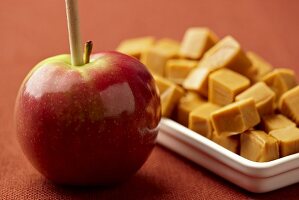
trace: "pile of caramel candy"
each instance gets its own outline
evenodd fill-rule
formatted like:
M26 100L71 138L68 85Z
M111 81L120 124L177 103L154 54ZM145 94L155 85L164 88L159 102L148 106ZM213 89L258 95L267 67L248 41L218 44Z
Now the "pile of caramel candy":
M231 35L220 39L210 29L203 27L192 27L186 31L181 42L166 38L156 40L152 37L144 37L125 40L117 47L118 51L137 58L148 68L153 75L160 93L162 108L162 115L172 119L194 131L210 139L229 150L250 160L258 162L265 162L273 160L299 152L299 130L297 126L299 122L299 89L294 71L283 68L274 68L265 60L251 51L245 52L237 41Z

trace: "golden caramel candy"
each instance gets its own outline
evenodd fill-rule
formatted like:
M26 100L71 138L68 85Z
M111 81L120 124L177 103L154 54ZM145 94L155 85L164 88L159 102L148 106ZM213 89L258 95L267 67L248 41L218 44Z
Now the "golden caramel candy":
M210 103L206 103L202 105L201 105L191 112L189 116L189 123L188 128L208 138L211 138L212 136L213 128L210 119L210 114L220 108L218 105Z
M275 94L266 84L262 82L258 82L249 88L238 95L235 97L236 101L243 100L249 98L253 98L256 104L256 106L260 115L270 114L274 113L275 103Z
M260 81L265 75L272 71L273 68L272 65L259 56L253 52L250 51L246 53L246 55L249 59L251 61L252 65L246 73L247 78L248 77L254 82Z
M153 73L162 76L164 76L166 63L169 59L174 58L178 56L179 44L178 42L170 39L165 38L160 40L156 42L156 44L142 54L140 59L143 64L148 67L149 70Z
M190 112L194 110L199 106L207 102L206 100L205 100L197 94L192 92L188 92L179 100L177 108L177 115L176 120L181 124L187 127L188 127L189 117Z
M235 98L235 96L250 86L250 80L244 76L228 69L220 69L220 70L213 72L209 77L209 92L208 97L210 102L220 105L226 105L233 102Z
M179 100L184 94L184 93L183 89L178 86L170 81L166 79L156 75L155 74L154 78L160 94L161 104L162 112L162 116L167 117L169 117L173 111L176 105Z
M203 66L209 65L213 68L219 69L219 66L221 66L232 69L232 70L242 74L245 75L248 70L251 66L252 64L251 62L241 48L240 44L231 36L226 36L204 54L204 57L207 62L203 62L202 65Z
M181 46L179 53L180 56L184 58L196 59L200 59L206 51L214 45L218 40L217 36L210 30L208 28L198 27L193 27L188 29L187 30L184 36L182 41Z
M193 69L198 65L198 61L189 60L185 59L171 59L167 61L165 71L165 77L174 82L178 84L182 84L184 80L188 75L192 69Z
M288 69L284 69L282 68L280 69L276 69L272 72L266 75L263 79L263 80L276 94L277 99L278 101L281 96L281 95L290 89L296 86L297 84L297 83L294 71Z
M148 50L152 45L153 47L154 41L155 39L152 37L140 37L142 38L129 39L121 42L119 46L117 47L117 51L137 58L138 59L140 58L141 54Z
M253 99L251 98L232 103L216 111L211 114L212 123L215 130L218 135L223 135L228 136L238 134L243 132L256 125L260 122L260 118Z
M283 115L279 114L274 114L272 115L266 115L262 116L262 125L266 132L269 132L273 130L284 128L291 126L296 126L296 124Z
M295 121L296 124L299 125L299 86L296 86L296 87L288 91L281 96L279 103L279 109L281 112L282 113L294 121Z
M217 70L225 67L230 68L236 71L245 71L245 68L248 68L251 64L249 60L245 55L241 49L240 45L235 39L230 36L227 36L221 40L215 45L206 52L196 68L191 71L183 83L183 87L189 90L197 91L203 95L207 97L208 95L208 77L210 73Z
M299 152L299 129L296 127L287 127L287 128L275 130L272 131L268 134L270 135L277 139L279 141L280 151L280 155L281 157L293 154Z
M241 143L240 150L240 155L243 157L248 159L252 161L261 162L265 162L277 159L279 158L279 145L277 140L263 131L251 130L250 130L241 134L240 139Z
M197 92L206 97L208 97L208 77L211 72L213 71L208 68L204 67L197 67L191 71L186 78L182 84L185 89L190 90Z
M237 154L239 154L240 138L240 134L238 135L227 136L219 135L215 132L214 132L212 137L211 140L212 140L216 143L229 150Z

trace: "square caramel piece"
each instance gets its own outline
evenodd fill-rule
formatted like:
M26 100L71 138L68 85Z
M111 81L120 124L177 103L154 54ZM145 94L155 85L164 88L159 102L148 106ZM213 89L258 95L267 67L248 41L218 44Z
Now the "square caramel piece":
M206 97L208 97L208 78L210 73L214 71L209 68L205 67L197 67L191 71L183 82L183 84L182 84L185 89L192 91L197 92Z
M280 156L282 157L296 153L298 153L299 151L299 129L296 127L287 127L287 128L275 130L272 131L268 134L270 135L277 139L279 141L280 151Z
M256 106L260 115L271 114L275 113L274 112L275 106L275 93L263 82L258 82L235 97L236 101L243 100L249 98L253 98L256 104Z
M240 139L240 155L243 157L252 161L259 162L265 162L277 159L279 158L279 142L273 137L269 135L263 131L253 130L249 130L241 134Z
M256 108L254 100L251 98L250 99L240 100L242 101L235 102L219 109L219 110L215 111L211 114L211 118L213 126L215 130L218 135L223 135L227 136L234 135L241 133L256 125L260 122L260 117Z
M162 77L155 75L154 78L160 94L161 103L162 111L162 116L167 117L168 117L171 115L179 100L184 94L184 93L183 89L170 81Z
M206 51L214 45L218 40L217 36L212 31L207 28L203 27L192 27L188 29L187 30L184 35L179 52L180 57L192 59L200 59Z
M201 94L207 97L208 95L208 77L212 72L225 67L228 68L232 68L233 70L238 69L239 71L243 71L251 65L251 63L241 49L240 45L232 36L227 36L221 40L215 45L206 52L196 68L191 71L183 83L183 87L189 90L197 91Z
M250 67L248 72L246 72L246 76L250 78L253 82L257 82L262 80L263 77L267 74L272 71L273 68L271 64L266 61L255 53L250 51L249 50L246 54L247 58L248 57L252 64L252 66Z
M120 52L137 58L138 59L139 59L142 53L146 51L152 46L153 46L155 40L154 37L147 36L149 37L143 37L131 39L125 40L120 43L116 50Z
M176 121L181 124L187 127L188 127L189 119L189 114L198 107L208 102L196 93L191 92L187 92L179 101L177 107L177 112Z
M279 68L281 69L276 69L272 72L266 75L263 79L264 82L276 93L277 99L278 101L281 96L284 93L297 85L296 77L295 72L289 69Z
M189 118L189 124L188 128L208 138L211 138L212 136L213 130L212 125L210 119L210 114L220 108L218 105L210 103L206 103L198 107L193 111L190 113Z
M244 75L245 75L248 70L252 65L251 61L249 59L244 52L241 47L237 40L231 36L226 36L217 43L205 53L202 60L206 60L200 64L203 66L209 65L213 67L210 68L218 69L221 68L220 66L232 69L232 70Z
M193 69L198 65L198 61L185 59L171 59L167 61L165 71L165 77L174 82L181 85L192 69Z
M266 132L270 132L270 131L284 128L292 126L296 126L296 124L283 115L281 114L275 114L271 115L266 115L262 116L262 125L264 129Z
M279 108L280 112L284 114L286 116L291 119L298 125L299 125L299 85L294 88L284 93L280 99L279 104Z
M215 132L214 132L212 137L211 140L223 147L237 154L239 154L240 138L240 134L238 135L227 136L219 135Z
M149 69L149 71L155 74L162 76L164 76L166 63L169 59L178 57L179 45L177 41L170 39L165 38L159 40L150 48L146 51L141 54L141 58L140 59L143 64Z
M235 98L235 96L250 86L250 80L246 77L231 70L227 69L221 69L212 73L209 77L209 91L208 98L210 102L220 105L226 105L233 102Z

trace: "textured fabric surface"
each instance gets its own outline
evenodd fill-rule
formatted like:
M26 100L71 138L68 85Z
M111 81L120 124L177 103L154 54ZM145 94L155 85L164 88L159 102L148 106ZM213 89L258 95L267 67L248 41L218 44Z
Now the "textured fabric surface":
M64 5L64 1L60 0L9 0L0 2L0 69L0 199L167 199L299 199L299 183L267 194L253 194L245 191L222 179L205 169L161 147L157 146L146 163L138 173L124 184L107 188L69 188L57 186L44 179L39 173L35 171L23 156L15 139L12 119L14 102L19 85L30 69L41 59L58 54L68 52L67 34ZM107 1L89 0L81 0L80 7L83 39L93 39L95 47L95 52L106 49L113 49L122 39L132 37L147 35L153 35L157 37L169 37L180 40L187 27L197 25L209 27L221 36L231 34L237 38L245 49L255 51L276 66L283 66L291 68L299 72L299 36L299 1L294 0L284 1L263 1L257 0L239 1L235 0L219 1L212 0L206 1L195 0L183 1L174 0L170 1L152 0L111 0Z

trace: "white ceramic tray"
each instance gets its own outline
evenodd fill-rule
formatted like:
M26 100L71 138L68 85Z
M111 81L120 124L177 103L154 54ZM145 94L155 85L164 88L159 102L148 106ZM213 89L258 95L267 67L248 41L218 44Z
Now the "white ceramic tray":
M299 153L281 158L273 161L261 163L248 160L228 150L208 139L202 136L170 119L162 118L160 125L160 131L158 135L157 143L181 155L202 166L235 184L249 191L257 193L262 193L274 190L299 182Z

